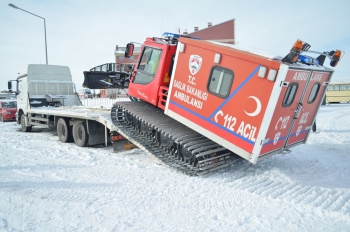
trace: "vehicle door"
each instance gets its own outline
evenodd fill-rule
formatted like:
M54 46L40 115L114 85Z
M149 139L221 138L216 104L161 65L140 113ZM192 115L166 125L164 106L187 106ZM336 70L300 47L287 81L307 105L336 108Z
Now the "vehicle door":
M17 98L16 96L17 102L17 108L19 109L23 109L26 113L26 111L29 107L28 103L29 101L28 97L27 84L27 77L22 77L17 80L17 91L16 89Z
M326 89L326 88L331 76L330 72L313 71L311 75L308 80L307 84L305 87L304 93L298 103L300 107L297 112L294 116L291 131L286 142L285 147L290 147L291 145L305 141L312 127L316 114L323 99L322 98Z
M299 118L300 111L302 110L302 102L300 102L303 96L305 90L307 86L308 80L311 75L311 70L295 69L289 69L286 75L285 80L280 83L282 89L278 98L277 104L273 114L272 119L270 124L261 150L260 155L265 155L277 150L283 149L290 133L295 119Z

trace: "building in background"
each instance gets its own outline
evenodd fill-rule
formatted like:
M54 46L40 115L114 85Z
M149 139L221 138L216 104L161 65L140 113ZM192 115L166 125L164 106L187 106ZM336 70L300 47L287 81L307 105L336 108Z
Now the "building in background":
M120 47L117 45L116 44L115 55L115 59L117 64L120 64L121 67L126 67L129 65L133 65L135 61L137 61L138 58L140 53L141 47L137 47L135 46L134 50L134 54L130 58L126 58L125 55L125 51L126 47Z
M194 27L194 32L189 33L188 34L186 29L183 34L200 38L202 40L209 40L213 41L226 43L231 44L236 44L235 25L235 19L232 19L227 21L213 26L211 22L208 23L208 27L203 29L199 29L198 27Z

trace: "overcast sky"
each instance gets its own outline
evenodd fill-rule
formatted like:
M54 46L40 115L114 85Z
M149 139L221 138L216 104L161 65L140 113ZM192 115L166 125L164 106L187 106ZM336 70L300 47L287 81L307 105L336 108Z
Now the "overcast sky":
M164 1L130 0L126 1L110 0L91 1L87 0L11 0L0 2L0 90L7 90L7 80L16 79L18 71L30 64L46 64L45 53L44 20L20 10L9 7L9 3L46 19L47 47L49 64L66 65L70 67L75 84L80 90L84 79L83 72L95 66L115 61L114 53L116 45L123 46L132 41L142 43L147 36L160 36L163 31L176 32L179 27L182 33L185 29L191 33L196 25L201 29L206 28L208 21L215 25L235 18L236 32L236 39L240 45L255 48L269 53L283 56L287 54L297 38L311 44L311 50L322 51L328 51L338 49L347 52L336 68L332 81L350 81L350 32L349 28L350 16L350 1L336 0L318 0L310 1L296 0L292 1L270 0L261 1L217 0L192 0Z

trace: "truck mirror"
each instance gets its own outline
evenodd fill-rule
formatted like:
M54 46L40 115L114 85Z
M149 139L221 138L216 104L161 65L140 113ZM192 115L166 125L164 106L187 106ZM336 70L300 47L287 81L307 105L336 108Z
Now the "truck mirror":
M134 46L134 44L130 43L128 43L125 51L125 56L126 58L130 58L133 54Z
M11 94L12 91L12 82L10 81L8 81L8 89Z

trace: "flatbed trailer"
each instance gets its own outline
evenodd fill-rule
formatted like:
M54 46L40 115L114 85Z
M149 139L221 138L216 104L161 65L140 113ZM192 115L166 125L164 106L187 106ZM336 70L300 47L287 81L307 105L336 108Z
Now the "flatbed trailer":
M116 128L111 121L110 113L110 109L104 108L96 108L80 106L63 106L61 107L53 107L33 108L27 111L27 117L30 125L40 128L53 128L58 126L60 124L58 122L61 118L68 121L70 126L78 125L82 123L86 125L86 132L88 136L86 145L90 145L103 144L107 145L109 143L110 131L116 131ZM59 134L62 133L61 128L57 128ZM80 135L81 139L87 135Z
M110 109L106 108L96 108L83 106L81 101L76 91L75 85L72 81L71 75L69 67L54 65L45 65L31 64L19 72L16 82L17 116L17 123L21 125L22 131L27 132L31 131L33 127L40 128L57 128L58 137L61 142L74 142L81 147L94 145L103 143L107 145L110 140L110 131L116 131L116 128L111 121L110 113ZM12 81L9 81L9 90L12 91Z

